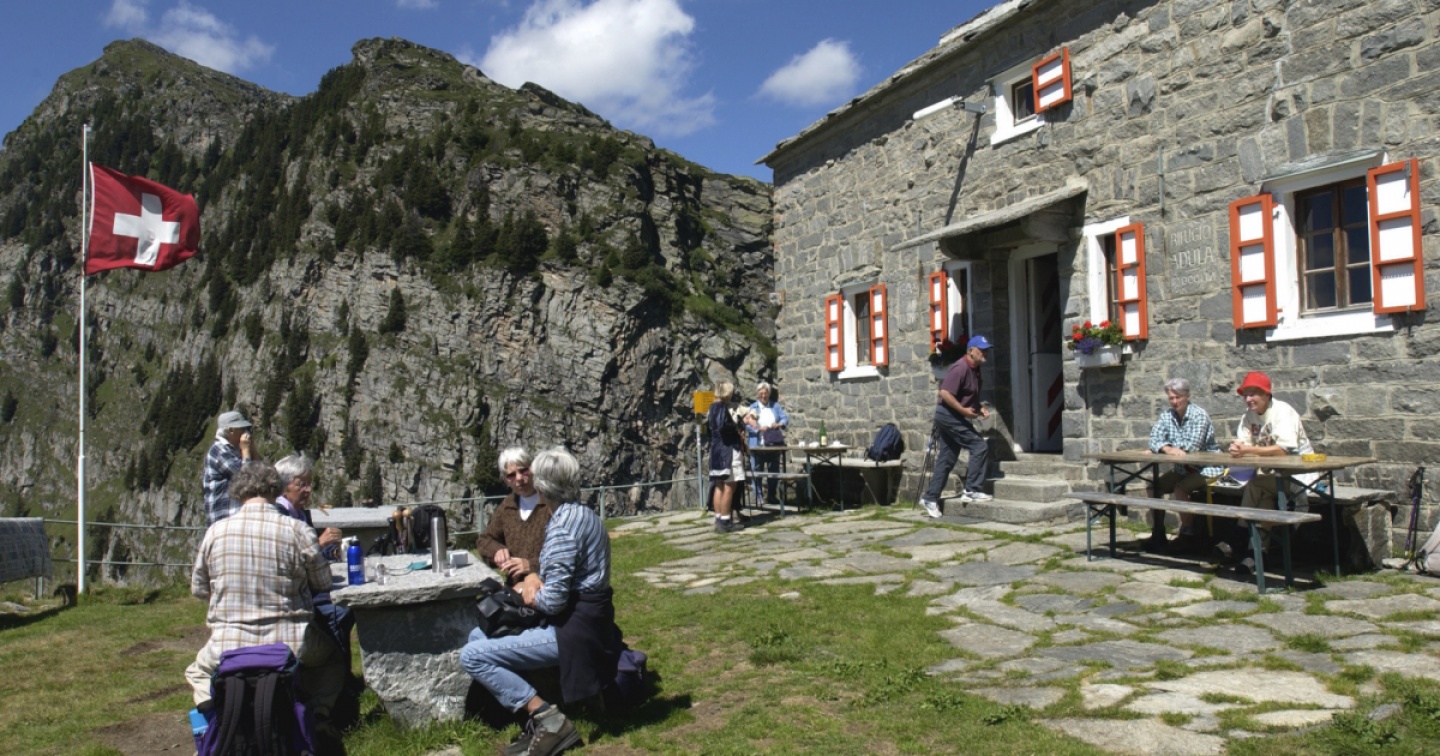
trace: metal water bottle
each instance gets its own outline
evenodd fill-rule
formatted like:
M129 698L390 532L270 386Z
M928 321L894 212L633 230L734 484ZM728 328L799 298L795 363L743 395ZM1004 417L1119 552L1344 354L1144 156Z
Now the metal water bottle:
M347 539L349 543L347 550L348 585L361 585L365 584L364 567L364 558L363 551L356 538L352 537Z
M446 521L443 513L438 513L430 520L430 553L432 565L432 571L436 573L443 573L448 566L448 537Z

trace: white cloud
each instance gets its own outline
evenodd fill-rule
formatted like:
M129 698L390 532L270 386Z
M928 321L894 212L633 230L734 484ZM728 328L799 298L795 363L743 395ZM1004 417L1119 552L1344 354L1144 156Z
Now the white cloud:
M713 94L688 97L684 94L696 62L690 39L696 22L673 0L535 0L517 27L492 37L487 51L478 61L464 48L458 58L479 68L489 77L512 88L532 81L625 126L669 136L683 136L715 123Z
M852 93L861 73L861 68L847 42L825 39L804 54L795 56L784 66L772 73L760 87L759 94L788 105L807 106L828 104L844 98Z
M148 0L115 0L105 20L106 25L143 37L177 54L209 67L234 74L268 62L274 51L274 46L263 42L253 34L243 39L234 28L203 8L183 0L162 14L157 24L150 24L147 10Z
M432 9L438 7L438 0L396 0L397 7L404 9Z

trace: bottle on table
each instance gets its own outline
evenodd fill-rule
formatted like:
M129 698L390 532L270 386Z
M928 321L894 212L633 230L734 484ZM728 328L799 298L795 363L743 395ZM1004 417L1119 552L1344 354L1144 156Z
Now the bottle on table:
M363 556L363 551L355 537L344 539L349 542L346 550L348 581L348 585L361 585L365 584Z
M822 446L828 445L828 437L824 421L822 420L819 425L819 444Z

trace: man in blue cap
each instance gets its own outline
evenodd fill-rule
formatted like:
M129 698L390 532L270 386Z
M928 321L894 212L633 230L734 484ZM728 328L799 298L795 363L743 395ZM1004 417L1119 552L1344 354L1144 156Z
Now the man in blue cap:
M969 453L962 504L994 499L982 490L988 459L988 443L972 424L975 419L989 417L989 410L980 403L981 383L980 368L988 359L992 345L984 335L977 335L968 340L966 354L950 366L941 384L934 416L935 437L938 442L934 471L926 491L919 502L929 517L937 518L942 515L938 502L962 448Z

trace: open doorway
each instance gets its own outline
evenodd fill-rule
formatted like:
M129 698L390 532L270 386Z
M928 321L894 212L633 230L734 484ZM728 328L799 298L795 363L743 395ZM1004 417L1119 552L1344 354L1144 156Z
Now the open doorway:
M1062 307L1058 269L1058 255L1053 244L1031 244L1019 248L1010 258L1010 287L1012 331L1012 372L1014 379L1015 442L1026 452L1060 452L1063 447L1062 417L1064 405Z

